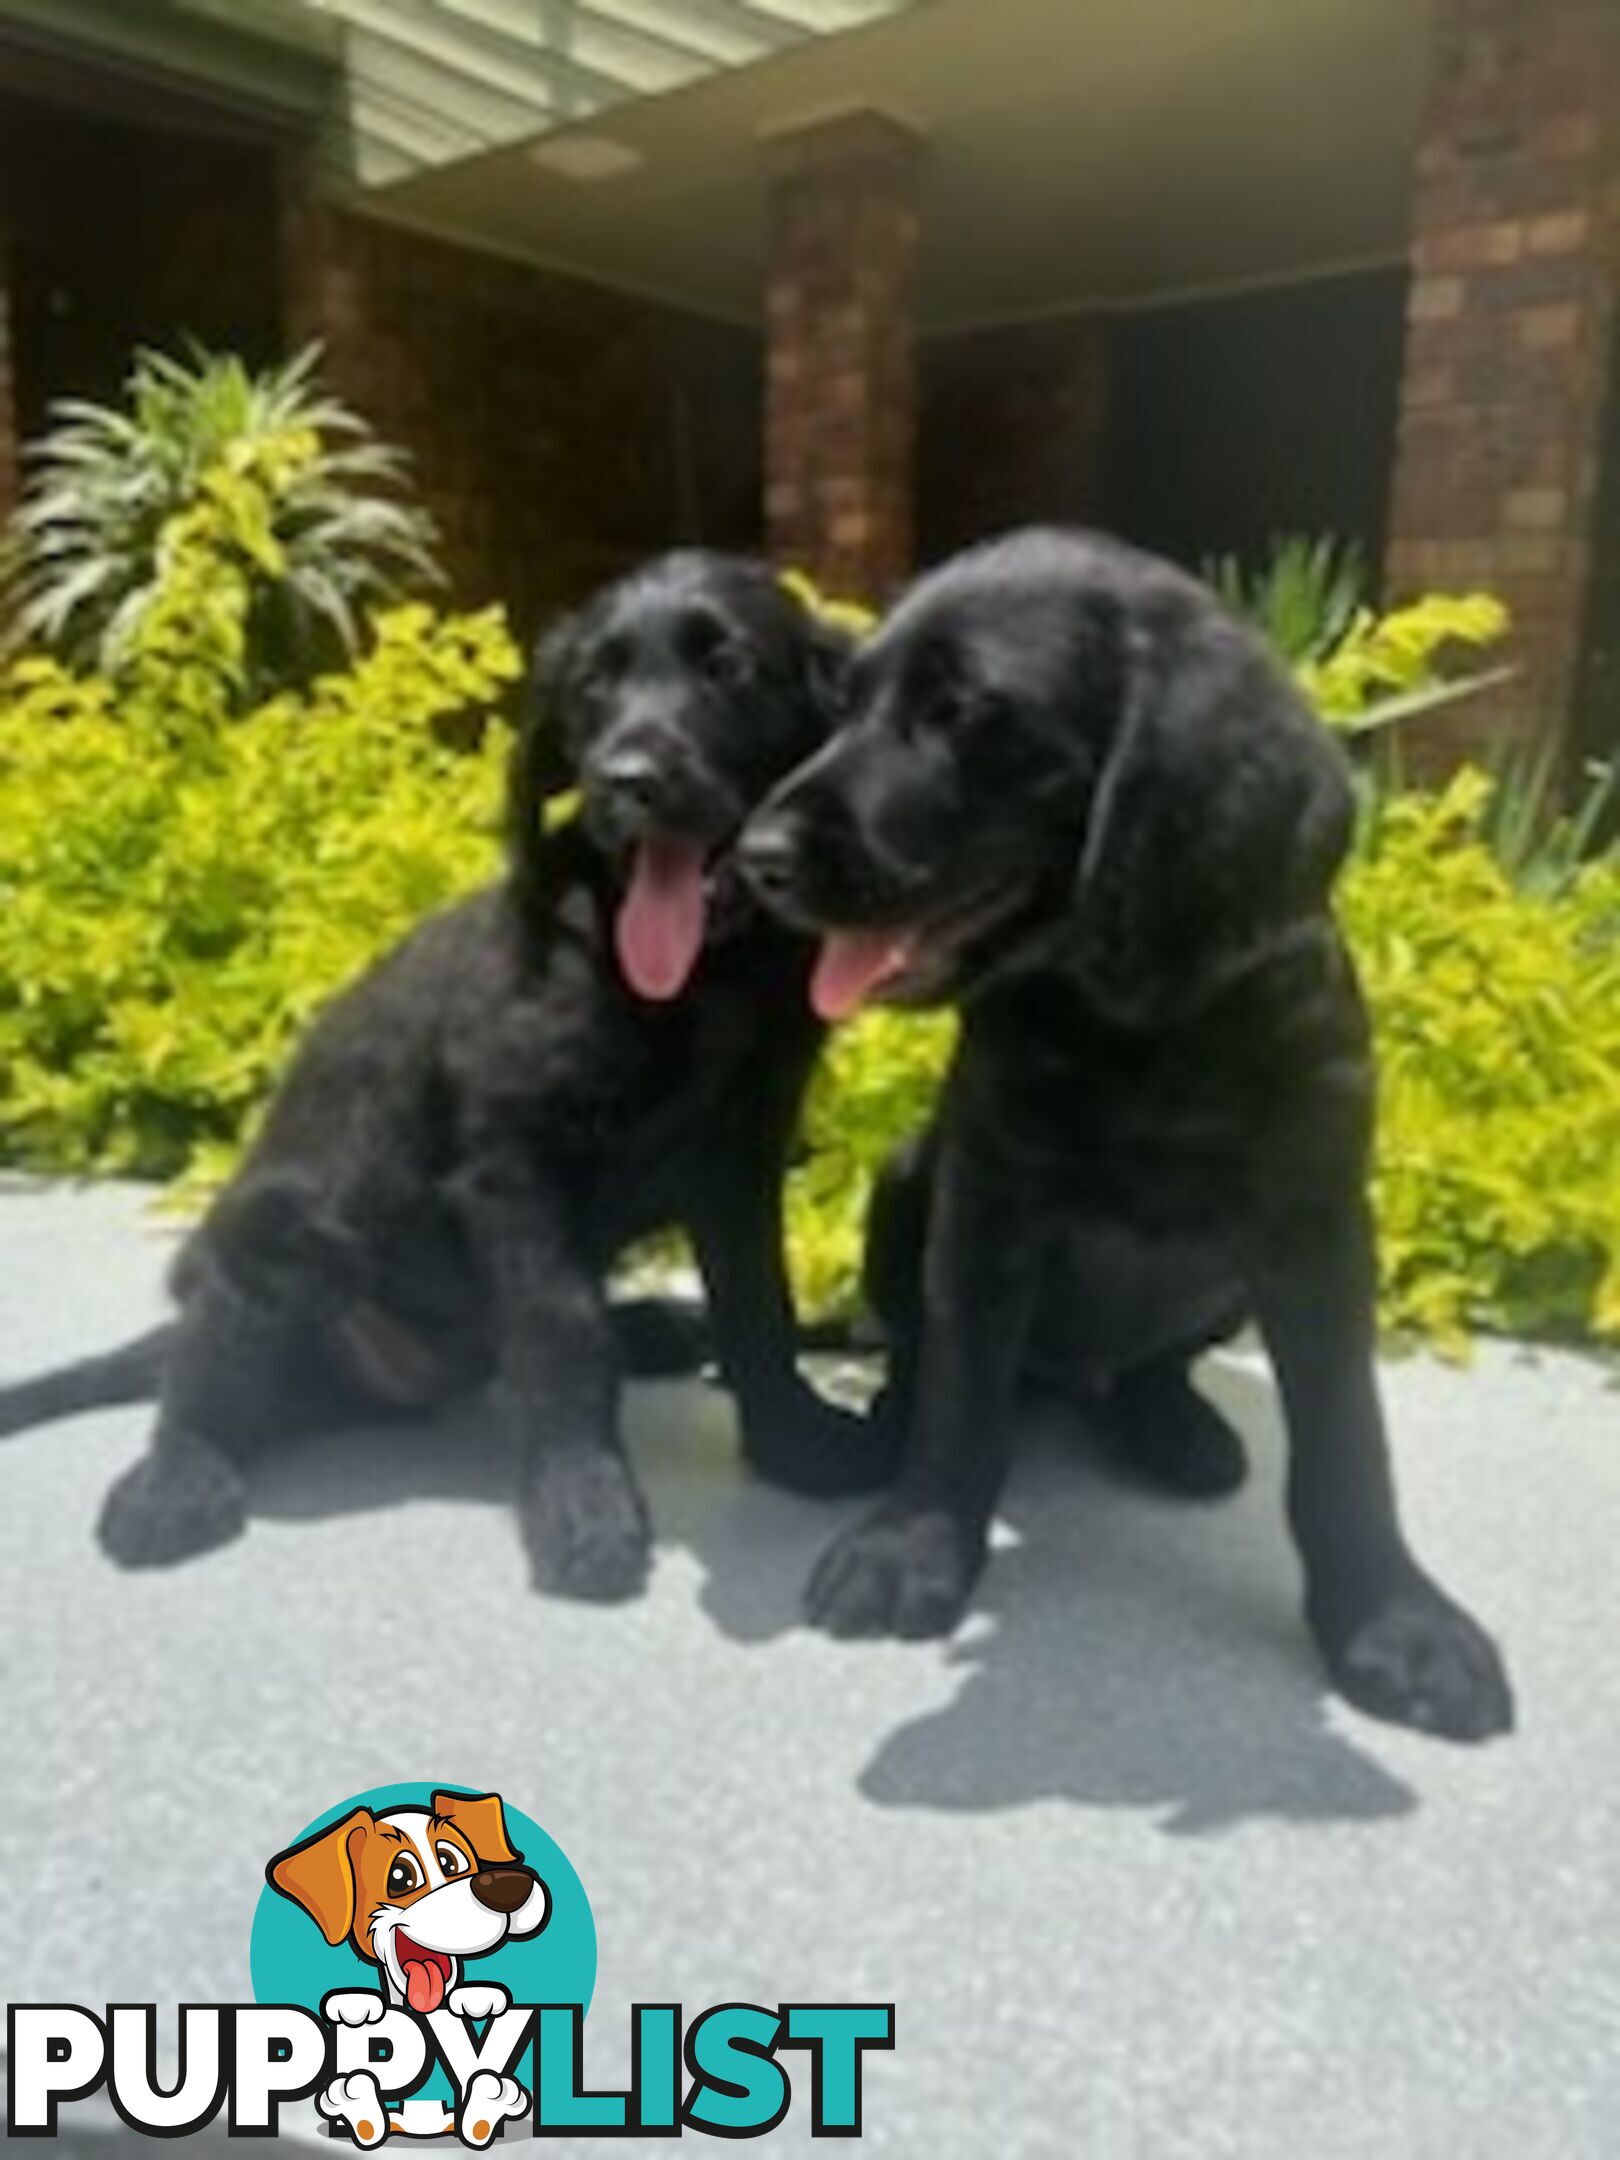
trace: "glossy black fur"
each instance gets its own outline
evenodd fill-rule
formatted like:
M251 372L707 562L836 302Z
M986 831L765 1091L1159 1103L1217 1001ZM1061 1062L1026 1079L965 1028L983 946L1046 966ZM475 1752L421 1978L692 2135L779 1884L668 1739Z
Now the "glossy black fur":
M603 1286L606 1267L629 1240L672 1223L688 1229L701 1263L722 1370L737 1394L745 1453L761 1472L810 1491L875 1485L881 1473L860 1423L826 1404L798 1377L778 1218L785 1156L820 1034L805 1005L808 941L761 914L731 874L726 850L749 807L822 740L842 655L759 565L689 553L662 559L610 589L543 642L533 711L512 762L510 875L426 923L324 1012L298 1053L246 1164L189 1241L175 1275L180 1317L162 1344L162 1397L151 1451L112 1489L101 1518L102 1541L125 1564L167 1562L221 1541L243 1525L245 1460L291 1428L420 1411L491 1379L516 1430L522 1523L541 1584L588 1597L631 1593L646 1570L650 1526L618 1432L619 1362ZM647 830L683 834L715 850L709 937L694 977L671 1003L645 1002L623 981L611 937L628 851ZM152 1342L90 1368L78 1395L139 1393ZM579 778L580 812L546 837L541 801Z
M1328 900L1350 831L1350 790L1338 752L1252 636L1174 568L1096 536L1030 531L961 556L918 584L857 662L847 726L755 816L740 855L749 876L788 920L819 927L929 924L935 958L916 978L929 997L960 1000L964 1031L931 1134L895 1170L875 1212L869 1274L895 1337L895 1388L907 1449L897 1489L823 1557L810 1586L811 1615L834 1633L928 1635L951 1629L968 1602L1005 1472L1013 1388L1034 1364L1100 1396L1121 1438L1162 1477L1213 1490L1242 1475L1242 1448L1187 1378L1191 1355L1253 1314L1280 1381L1290 1440L1288 1512L1305 1570L1307 1616L1339 1688L1368 1711L1458 1738L1479 1739L1511 1724L1511 1696L1494 1646L1412 1559L1398 1523L1374 1370L1374 1247L1365 1190L1376 1094L1366 1015Z

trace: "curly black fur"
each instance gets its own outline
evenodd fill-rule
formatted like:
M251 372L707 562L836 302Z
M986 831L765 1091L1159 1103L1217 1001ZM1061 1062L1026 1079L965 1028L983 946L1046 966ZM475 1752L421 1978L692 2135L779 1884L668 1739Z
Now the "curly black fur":
M110 1492L100 1523L106 1549L129 1566L171 1561L218 1543L242 1527L247 1460L293 1428L423 1410L493 1378L518 1438L523 1524L540 1581L579 1596L622 1596L640 1584L648 1557L648 1515L619 1441L616 1339L602 1280L615 1253L654 1227L684 1225L698 1252L722 1371L738 1397L745 1453L761 1472L813 1492L874 1486L883 1471L860 1423L823 1402L798 1376L781 1247L779 1184L820 1032L805 1003L810 943L758 913L730 871L729 845L751 805L822 740L843 653L761 565L686 553L661 559L606 591L542 642L533 708L512 761L510 875L427 922L323 1012L299 1052L241 1171L188 1242L173 1279L180 1313L163 1335L0 1399L0 1426L162 1387L152 1449ZM648 846L674 844L707 863L706 932L689 979L640 995L624 977L626 880ZM542 800L578 780L579 814L547 834Z

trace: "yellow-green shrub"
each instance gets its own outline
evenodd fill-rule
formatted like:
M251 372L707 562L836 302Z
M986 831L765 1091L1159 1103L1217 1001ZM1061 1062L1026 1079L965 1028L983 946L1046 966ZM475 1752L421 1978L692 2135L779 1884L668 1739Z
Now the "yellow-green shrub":
M1329 652L1301 659L1294 667L1296 679L1320 716L1332 727L1355 735L1448 701L1456 693L1447 687L1441 661L1455 652L1481 653L1500 643L1510 626L1506 608L1490 595L1428 595L1382 614L1360 607Z
M915 1015L874 1009L834 1033L812 1088L806 1120L804 1156L790 1176L787 1198L791 1259L796 1292L805 1310L824 1313L847 1303L858 1280L865 1214L874 1176L893 1147L925 1122L956 1033L954 1019L946 1014Z
M490 708L519 672L518 656L498 612L445 618L413 604L378 617L369 649L349 668L231 719L232 633L211 614L206 636L169 659L149 648L119 685L29 657L0 678L0 1158L30 1167L170 1175L232 1148L316 1007L420 915L489 873L499 798L500 729L471 754L447 747L434 724Z
M1560 891L1532 892L1514 886L1480 835L1493 783L1477 771L1463 771L1442 794L1398 793L1384 801L1342 887L1340 912L1369 992L1379 1050L1381 1125L1376 1180L1385 1318L1393 1327L1455 1347L1473 1325L1531 1335L1620 1337L1620 859L1591 863Z
M519 672L519 658L498 613L445 617L412 605L381 615L353 665L244 711L244 590L235 572L248 511L227 490L166 534L165 583L115 681L31 656L0 676L0 1160L35 1168L215 1175L230 1159L314 1010L423 913L486 877L494 866L503 730L486 725L474 751L450 748L445 733L474 739ZM1378 807L1342 889L1342 915L1364 971L1378 1033L1384 1100L1377 1172L1386 1318L1396 1328L1454 1345L1469 1326L1620 1338L1620 867L1611 860L1549 890L1515 888L1481 834L1490 782L1470 774L1440 797L1394 793ZM810 1309L835 1307L851 1295L872 1175L889 1146L925 1119L954 1032L950 1020L875 1013L837 1035L816 1084L789 1202L796 1280Z

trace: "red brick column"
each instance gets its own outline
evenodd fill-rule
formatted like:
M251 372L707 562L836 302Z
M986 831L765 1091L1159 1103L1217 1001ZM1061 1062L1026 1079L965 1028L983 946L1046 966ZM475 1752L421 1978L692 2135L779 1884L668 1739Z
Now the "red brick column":
M920 145L910 132L882 115L862 112L776 139L770 148L773 161L766 291L767 337L766 520L770 549L778 561L806 569L829 593L882 601L912 569L915 434L914 289L919 223L915 196Z
M9 270L9 249L6 234L0 230L0 521L8 516L19 500L21 480L18 401L16 395Z
M1594 575L1594 520L1620 281L1620 17L1614 0L1436 0L1431 84L1415 175L1412 279L1387 572L1394 590L1491 588L1513 609L1520 680L1491 705L1466 705L1422 729L1422 745L1442 762L1510 729L1520 737L1568 741L1587 595Z
M325 342L329 333L328 282L331 270L333 214L324 200L313 154L302 145L283 150L277 166L278 250L277 268L283 339L289 353L316 341Z

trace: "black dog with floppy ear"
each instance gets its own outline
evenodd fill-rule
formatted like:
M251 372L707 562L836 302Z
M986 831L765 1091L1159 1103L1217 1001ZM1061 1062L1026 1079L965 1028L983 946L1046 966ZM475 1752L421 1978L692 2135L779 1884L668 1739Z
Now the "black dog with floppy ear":
M731 851L751 807L825 739L831 720L814 687L823 633L763 563L679 550L615 580L541 646L535 699L511 778L512 871L424 922L327 1007L300 1047L238 1174L193 1233L174 1276L178 1315L159 1335L0 1393L0 1428L158 1392L153 1444L107 1496L100 1538L124 1565L163 1565L225 1541L245 1528L254 1455L293 1433L373 1416L424 1414L463 1391L492 1387L514 1440L520 1522L538 1584L576 1597L628 1596L645 1578L651 1523L620 1429L623 1338L605 1276L624 1245L668 1224L687 1231L704 1282L716 1359L736 1399L742 1448L759 1472L808 1492L876 1487L888 1468L862 1421L821 1397L801 1374L782 1244L781 1185L820 1034L804 999L812 947L757 910L737 885ZM542 834L541 805L561 785L579 788L575 812Z
M822 741L844 699L853 650L852 637L838 624L812 611L763 564L691 551L664 558L671 575L710 580L715 589L703 599L718 611L722 595L750 625L754 638L746 671L738 672L740 645L729 627L707 653L674 645L665 657L674 670L695 665L703 674L728 676L714 685L733 694L744 713L751 739L732 745L739 819L802 746ZM515 897L525 912L543 914L553 897L559 863L551 839L553 806L577 792L616 683L603 675L602 650L618 647L611 589L550 623L536 643L524 708L508 764L504 831ZM667 711L653 717L653 735L667 739L679 730L683 716ZM599 829L598 838L609 843L617 836Z
M1243 1476L1243 1446L1188 1378L1193 1355L1254 1314L1284 1395L1291 1449L1287 1506L1305 1569L1308 1620L1339 1687L1374 1713L1464 1740L1510 1724L1511 1696L1494 1645L1416 1564L1398 1523L1374 1371L1374 1253L1366 1197L1375 1085L1366 1016L1327 902L1350 828L1350 790L1340 756L1257 639L1175 568L1099 536L1035 531L974 550L919 581L856 662L850 723L763 806L741 850L759 892L788 919L824 933L811 991L822 1014L840 1018L873 991L964 1007L960 1044L933 1127L890 1176L873 1216L868 1276L893 1342L889 1406L906 1448L895 1492L825 1554L808 1591L811 1616L834 1633L928 1635L954 1626L977 1578L1007 1462L1015 1385L1030 1376L1080 1395L1135 1471L1190 1493L1214 1494Z
M528 911L544 904L545 817L547 805L570 792L576 783L564 738L561 701L578 634L579 616L572 612L548 627L536 644L527 698L508 763L506 806L506 842L515 895Z
M1295 924L1321 919L1349 843L1354 808L1345 764L1336 747L1250 640L1218 616L1203 623L1190 651L1185 638L1161 643L1149 626L1127 627L1124 706L1094 792L1075 884L1074 961L1101 1009L1126 1022L1162 1021L1189 1011Z

